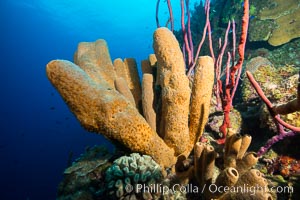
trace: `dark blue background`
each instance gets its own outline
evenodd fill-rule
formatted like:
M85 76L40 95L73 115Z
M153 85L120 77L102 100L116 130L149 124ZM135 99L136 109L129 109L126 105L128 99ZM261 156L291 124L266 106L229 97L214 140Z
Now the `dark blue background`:
M1 29L0 46L1 50L0 79L1 96L0 101L1 110L0 157L0 192L0 199L55 199L57 186L61 179L61 175L67 163L69 152L73 150L75 157L83 152L87 145L107 143L102 136L86 132L80 126L59 95L50 84L45 74L45 66L50 60L58 58L72 60L78 41L93 41L101 36L82 35L70 32L62 23L58 23L45 15L42 11L37 12L30 7L14 4L10 1L1 1L0 23L2 27ZM128 56L121 52L120 57Z

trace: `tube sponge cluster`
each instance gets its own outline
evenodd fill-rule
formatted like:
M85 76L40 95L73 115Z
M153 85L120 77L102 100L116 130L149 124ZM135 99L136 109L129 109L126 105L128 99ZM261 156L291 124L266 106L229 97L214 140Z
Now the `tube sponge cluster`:
M166 28L159 28L154 32L153 45L155 54L151 54L147 60L142 61L142 81L139 77L136 63L134 59L115 59L112 63L106 42L102 40L80 43L74 57L74 63L66 60L53 60L46 65L47 76L84 128L89 131L101 134L118 145L122 145L134 153L129 156L124 156L114 161L113 165L106 171L105 178L106 195L114 199L155 199L158 194L152 193L135 193L137 183L149 185L160 183L163 179L178 180L180 184L195 183L202 188L213 184L217 187L227 187L258 186L264 190L256 190L256 199L273 199L267 188L268 184L259 171L251 168L256 164L258 159L256 154L246 152L251 142L251 137L247 135L241 136L228 131L223 156L220 157L211 145L199 142L207 122L214 81L214 60L208 56L202 56L197 59L195 70L191 77L187 77L186 72L184 58L178 42L172 32ZM252 199L251 193L221 192L212 192L206 189L203 195L204 199ZM189 156L194 148L193 159ZM133 188L128 188L129 184Z
M123 145L132 151L151 156L161 167L173 167L179 155L188 156L201 136L208 117L210 101L214 79L214 68L212 57L199 57L194 77L194 81L190 81L186 75L184 59L177 40L171 31L166 28L158 28L154 34L154 46L155 55L150 55L148 60L142 62L143 77L140 82L136 63L134 59L117 59L112 62L106 42L100 39L95 42L83 42L79 44L74 56L74 63L64 60L54 60L48 63L46 69L48 78L64 99L83 127L89 131L101 134L112 141Z
M219 190L215 192L207 188L204 192L205 199L218 199L222 200L243 199L263 199L272 200L273 198L268 188L268 181L265 179L260 171L252 168L258 162L258 158L254 152L246 152L251 142L251 136L247 135L243 136L229 132L229 136L226 141L225 146L225 150L223 156L223 165L218 167L215 162L218 156L213 147L205 143L196 143L194 150L194 176L200 187L204 187L207 185L214 185L218 188L228 188L231 190L225 191Z

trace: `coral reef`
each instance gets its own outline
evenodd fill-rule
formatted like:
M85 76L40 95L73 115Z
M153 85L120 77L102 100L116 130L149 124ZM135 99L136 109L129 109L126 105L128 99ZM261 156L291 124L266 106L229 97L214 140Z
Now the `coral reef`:
M275 158L277 159L272 160L269 166L268 167L268 172L272 174L276 173L280 173L283 177L288 177L294 175L298 175L300 172L300 164L299 160L292 158L288 156L279 156Z
M300 15L299 13L300 5L298 0L274 0L269 2L265 7L261 8L259 13L258 18L255 22L250 25L250 30L260 30L258 31L250 31L250 37L251 41L258 41L267 40L269 44L274 46L278 46L286 43L295 38L300 37L299 25L300 27Z
M227 186L234 187L243 184L258 184L262 187L268 186L258 171L251 169L257 161L255 154L251 153L245 153L251 141L249 136L241 137L235 134L229 134L225 144L224 165L218 167L214 165L217 155L212 146L201 143L197 143L203 132L209 114L214 76L214 67L213 60L209 57L199 57L192 82L186 76L181 52L175 38L167 28L160 28L155 32L154 47L157 61L154 65L150 58L147 72L151 72L149 65L157 68L157 79L153 74L147 73L143 74L141 102L143 109L143 114L136 105L140 104L134 97L132 89L124 84L126 77L120 77L112 65L108 65L115 74L114 79L110 82L110 77L102 75L107 69L103 72L86 55L84 62L79 57L77 61L84 65L82 68L70 62L59 60L51 61L47 66L47 74L50 80L60 93L83 126L88 130L101 133L108 138L121 144L133 151L147 154L143 156L134 153L129 157L122 157L116 160L106 172L104 182L102 170L97 179L98 188L86 189L91 187L89 183L80 186L75 193L80 198L93 199L101 197L116 199L128 199L171 198L184 197L180 190L176 190L170 195L161 197L161 194L127 192L125 186L131 184L144 183L149 185L169 180L166 186L173 186L171 182L179 181L179 188L194 180L202 187L204 183L216 184L218 186ZM101 162L91 162L82 167L78 164L74 164L68 171L80 170L87 169L88 173L94 172L96 167L103 166ZM231 193L210 193L205 191L204 198L234 199L233 195L242 195ZM185 165L189 159L189 155L194 147L194 166ZM172 170L166 174L165 167L172 167L176 162L175 171ZM266 191L259 191L260 197L269 197ZM114 62L115 67L125 65L119 60ZM98 41L89 46L99 45L103 43ZM93 70L98 71L97 74L89 75ZM151 106L155 102L162 102L157 106ZM98 189L101 185L105 187L105 191ZM155 118L156 114L160 116L160 122ZM136 76L136 73L128 73L132 76ZM246 198L248 194L242 194ZM158 87L158 91L153 89ZM156 127L158 133L154 131ZM211 179L214 174L215 179ZM157 163L153 162L152 157Z
M85 153L80 156L73 164L64 171L64 180L59 184L58 189L58 200L68 200L66 199L79 200L83 199L87 200L91 199L96 199L97 195L97 190L103 185L104 181L104 175L106 170L111 164L109 161L111 155L105 147L101 146L93 146L95 147L88 148Z
M193 65L187 64L190 70L187 77L185 58L173 33L166 28L159 28L154 32L153 41L154 54L142 62L142 77L140 81L137 65L134 59L118 59L111 61L107 45L104 40L80 43L74 57L74 63L64 60L54 60L47 64L47 76L84 128L89 131L104 135L118 147L125 147L122 157L100 156L88 156L86 160L80 159L67 169L59 191L60 199L209 199L276 199L276 194L269 190L269 183L256 168L259 154L247 151L253 138L245 133L242 137L243 121L239 112L231 107L242 69L249 16L249 2L245 0L240 44L238 48L239 54L238 63L235 56L230 64L230 52L227 56L228 60L225 70L221 62L226 45L225 41L217 62L214 56L197 56ZM272 98L287 101L292 99L282 97L282 90L276 91L279 84L290 85L289 95L294 88L295 78L286 79L272 74L283 74L287 78L295 72L288 72L292 67L287 66L281 71L272 67L272 62L259 56L248 63L248 70L252 69L270 91ZM222 111L210 109L212 92L214 83L219 87L216 91L222 95ZM245 80L243 101L257 106L257 96ZM211 113L207 131L218 133L222 132L222 142L206 140L206 136L210 137L212 133L207 133L203 136L204 128L209 118ZM140 186L154 189L149 192L139 191ZM256 15L257 7L252 5L251 13ZM167 188L172 191L168 193L158 188ZM193 192L190 187L203 190ZM209 10L209 1L206 1L206 10ZM221 70L225 71L226 76L221 77ZM228 26L226 37L227 39L230 26ZM223 119L222 129L218 128ZM183 193L183 188L190 191ZM220 75L214 79L220 70ZM241 1L233 4L240 5ZM219 117L221 112L224 119Z
M150 56L148 62L144 61L142 85L138 87L132 87L132 85L139 84L136 71L128 68L133 65L118 59L111 64L107 47L103 40L80 44L75 56L77 65L69 61L59 60L51 61L47 66L47 74L50 81L54 85L84 128L93 132L100 133L117 144L127 147L131 152L140 152L143 156L133 154L129 157L122 157L106 165L108 169L104 176L102 168L96 182L97 186L92 187L90 182L77 188L78 191L71 192L74 198L98 199L103 197L114 199L174 199L185 198L180 189L174 191L169 195L154 192L150 193L137 193L133 190L129 191L126 186L130 185L135 189L135 185L144 183L150 186L164 182L165 186L170 187L177 184L178 188L187 187L189 183L194 183L203 188L205 183L221 187L239 188L246 184L253 187L258 186L265 189L256 191L257 199L272 199L267 188L268 184L258 171L252 168L258 160L254 153L246 153L251 141L251 137L228 133L224 155L220 157L210 144L198 143L209 115L214 77L214 64L213 59L207 56L199 57L191 81L186 75L184 60L177 41L172 33L167 28L158 28L154 34L154 44L155 56ZM199 195L206 199L237 199L241 196L245 199L250 199L250 193L222 192L212 192L205 190L203 195ZM91 162L94 167L88 167L90 163L78 168L92 173L98 166L95 162ZM74 164L68 171L76 171L78 164ZM194 159L189 156L194 147ZM105 57L105 61L97 61L101 56ZM242 121L237 117L237 124ZM103 54L97 50L102 48ZM105 190L98 189L105 186ZM84 54L83 49L89 54ZM221 159L223 164L219 163Z
M179 187L184 187L176 177L172 173L167 176L163 175L164 171L150 156L133 153L127 156L118 157L125 154L122 152L115 152L111 155L103 146L95 146L91 148L87 148L86 152L79 157L72 165L65 170L63 181L59 184L58 191L58 195L57 199L62 200L67 200L72 199L76 200L113 199L129 199L133 200L140 199L160 199L164 200L177 199L186 199L186 193Z
M288 43L283 45L278 48L277 48L270 52L270 53L267 58L275 64L273 65L282 66L287 65L285 64L299 66L300 64L300 38L298 38L293 40Z
M222 136L219 131L219 128L222 124L223 119L224 121L224 116L218 111L214 110L215 106L211 106L212 109L211 109L208 121L206 125L205 130L211 134L209 135L214 135L214 138L221 138ZM231 125L230 129L234 132L240 132L243 124L242 117L239 111L233 108L230 113L230 119Z
M260 57L255 57L250 60L246 65L246 69L253 73L253 75L257 81L261 86L263 91L265 91L265 95L273 102L278 105L282 104L286 102L291 101L296 98L297 94L297 88L299 75L296 67L290 65L280 66L276 68L273 65L268 59ZM261 115L259 117L261 120L261 127L267 127L276 132L276 128L270 115L267 109L264 105L260 104L252 104L260 112L256 112ZM243 101L249 105L254 102L258 99L258 95L252 87L246 78L243 84L242 93ZM300 112L294 112L282 116L281 118L286 121L286 122L295 126L300 126Z

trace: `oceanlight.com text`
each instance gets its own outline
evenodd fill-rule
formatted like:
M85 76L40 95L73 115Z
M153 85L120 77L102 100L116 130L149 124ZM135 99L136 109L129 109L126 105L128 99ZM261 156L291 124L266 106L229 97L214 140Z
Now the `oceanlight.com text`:
M213 194L216 193L222 194L227 192L232 193L236 193L243 194L247 193L251 195L255 195L257 191L263 192L280 193L293 193L293 187L291 186L282 186L264 187L257 185L251 185L245 184L237 186L219 186L215 184L208 184L210 185L204 184L203 188L198 186L190 184L183 186L179 184L174 184L174 185L170 187L165 185L159 184L152 184L148 185L144 184L137 184L133 186L131 185L126 185L125 188L126 192L132 192L134 189L135 193L155 193L168 194L178 192L186 194L189 193L199 193L203 194L206 190L207 193L207 191Z

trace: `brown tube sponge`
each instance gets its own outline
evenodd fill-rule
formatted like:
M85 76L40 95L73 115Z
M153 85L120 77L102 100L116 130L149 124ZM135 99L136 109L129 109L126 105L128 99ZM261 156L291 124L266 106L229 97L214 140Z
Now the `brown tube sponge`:
M156 55L154 54L150 54L149 56L149 60L150 64L152 67L156 67L157 61Z
M127 86L128 84L127 70L125 65L123 61L121 60L123 59L118 58L116 59L115 59L113 63L115 72L117 73L115 74L119 77L122 77L126 82Z
M142 72L143 74L148 73L149 74L153 74L153 69L151 65L150 66L150 61L148 60L142 60L141 63Z
M194 153L194 165L195 163L194 169L194 173L197 180L201 187L205 184L211 184L215 170L215 163L216 153L211 145L206 144L204 143L198 142L195 144Z
M202 175L204 180L203 181L204 184L211 184L215 169L215 163L216 153L211 145L206 145L205 149L204 147L203 156L204 156L202 161L202 166L204 169L204 174Z
M108 87L108 85L104 79L100 79L98 83L92 79L78 66L68 61L59 60L55 60L48 63L46 71L49 79L56 88L77 118L83 127L90 131L101 133L107 138L122 144L131 150L131 151L149 155L156 161L163 166L167 166L169 167L175 164L174 151L166 145L160 137L153 131L145 120L131 104L128 100L118 93L115 89Z
M236 185L237 186L244 186L244 185L248 186L261 187L260 190L264 190L266 191L268 187L268 183L266 179L262 176L262 174L259 170L255 169L250 169L252 170L249 170L242 175L241 176Z
M242 141L240 149L237 156L237 159L241 159L245 156L244 155L249 147L251 143L252 139L252 137L251 136L246 134L247 135L243 135L242 137Z
M127 79L128 85L134 97L137 108L141 111L141 84L138 73L137 66L136 62L134 58L125 58L124 61L124 63L127 69L127 73L128 81Z
M235 168L229 167L227 168L225 168L219 175L216 180L215 184L217 188L231 187L235 185L237 182L239 178L239 174L237 170ZM225 193L221 192L216 191L218 192L211 193L209 199L213 198L214 199L218 198L219 197Z
M236 184L239 178L239 174L237 170L235 168L229 167L227 168L225 168L219 175L216 180L215 184L218 186L232 186Z
M114 86L114 82L116 75L112 63L107 45L106 41L102 39L100 39L95 42L83 42L79 43L78 48L74 55L74 63L80 66L93 80L97 82L101 82L102 81L98 79L105 79L109 86L113 88Z
M240 149L242 141L242 138L240 134L234 134L232 135L226 139L225 149L224 156L224 166L227 167L232 167L236 168L236 161L237 155Z
M199 139L204 131L204 127L207 122L208 117L209 113L210 103L212 94L212 90L214 82L214 63L212 58L208 56L202 56L198 58L195 70L194 81L192 89L191 101L190 114L190 123L189 127L190 143L187 154L192 149L194 145Z
M234 134L232 135L228 138L226 140L225 151L224 156L226 157L230 156L234 156L236 158L241 146L242 142L242 138L240 134Z
M131 92L125 80L121 77L117 77L115 81L115 86L116 90L122 94L127 100L129 100L134 107L136 106L135 103L135 101Z
M202 165L203 153L204 147L205 149L205 144L200 142L197 142L194 147L194 170L195 176L198 182L198 183L202 183L203 181L202 182L203 177L204 169Z
M142 85L142 99L143 111L143 115L146 120L150 126L155 132L156 130L156 114L153 107L154 96L153 85L153 78L152 74L145 73L143 76Z
M161 123L163 123L160 132L165 137L163 138L167 145L175 149L175 154L178 155L185 152L189 143L188 122L189 108L190 96L189 81L185 73L185 65L179 44L172 32L166 28L158 28L154 33L154 49L158 64L158 71L160 82L162 89L162 118Z
M269 194L268 183L266 179L262 177L262 175L259 171L255 169L251 169L242 175L241 174L235 185L230 188L232 189L218 199L221 200L237 200L241 199L246 200L271 200L273 199L271 194Z
M154 74L153 72L154 76L155 75L154 79L155 81L155 85L160 85L159 80L159 76L157 68L158 68L157 65L157 59L155 54L150 54L148 60L149 58L150 65L153 69Z
M236 163L236 167L239 172L239 173L243 174L244 172L248 170L252 167L258 162L258 158L256 153L252 152L248 152L242 159L238 159Z
M126 59L125 58L123 63L122 59L119 58L114 60L114 68L116 72L117 76L122 77L126 82L134 98L136 107L137 107L141 114L142 109L141 108L141 86L137 69L137 66L135 60L131 58Z

